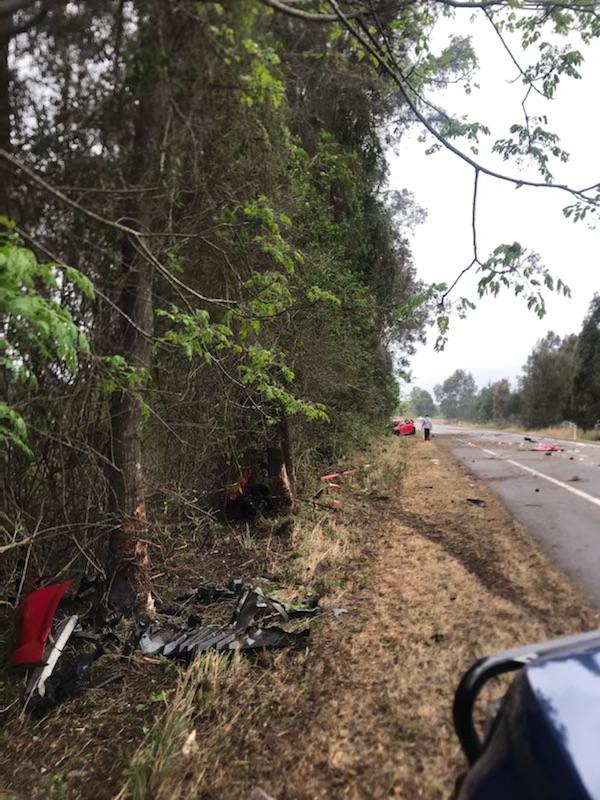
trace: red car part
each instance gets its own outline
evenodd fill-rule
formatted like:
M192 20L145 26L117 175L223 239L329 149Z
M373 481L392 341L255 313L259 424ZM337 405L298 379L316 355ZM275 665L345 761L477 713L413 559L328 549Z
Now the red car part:
M26 597L21 605L19 619L19 633L20 645L11 655L10 662L11 666L31 666L43 663L45 645L50 632L57 607L66 590L74 583L73 579L69 579L60 584L55 584L30 592Z
M245 467L240 470L240 481L229 488L228 499L230 501L234 501L239 497L246 493L252 477L252 469Z

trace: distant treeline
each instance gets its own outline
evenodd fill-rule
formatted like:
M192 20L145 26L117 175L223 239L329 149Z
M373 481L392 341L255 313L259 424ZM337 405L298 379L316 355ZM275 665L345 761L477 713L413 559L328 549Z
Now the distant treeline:
M417 387L413 388L409 399L410 411L416 416L428 413L437 413L447 419L478 422L519 423L528 427L549 427L570 420L586 431L600 425L600 295L595 294L579 334L572 334L562 338L551 331L535 345L524 366L516 388L512 388L508 379L504 378L479 389L470 373L458 369L444 381L434 387L435 402L430 393Z

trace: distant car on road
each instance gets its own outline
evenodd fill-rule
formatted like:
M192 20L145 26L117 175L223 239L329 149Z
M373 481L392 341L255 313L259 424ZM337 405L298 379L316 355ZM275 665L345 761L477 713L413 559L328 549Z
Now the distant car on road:
M392 420L392 429L394 434L399 436L412 435L416 434L416 428L414 420L405 418L396 418Z

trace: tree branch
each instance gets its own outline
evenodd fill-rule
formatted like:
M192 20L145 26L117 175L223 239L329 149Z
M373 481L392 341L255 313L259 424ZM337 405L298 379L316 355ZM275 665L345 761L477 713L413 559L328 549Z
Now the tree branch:
M118 231L131 237L142 256L148 261L168 280L177 285L202 302L223 307L237 306L238 302L220 298L209 298L201 294L172 274L156 257L148 247L144 240L153 235L135 229L118 221L110 220L81 205L51 185L32 170L6 151L0 147L0 157L7 161L14 168L22 172L32 181L66 205L81 213L100 224Z
M600 181L585 189L576 189L565 184L550 183L517 178L491 169L479 163L458 148L439 132L419 109L413 97L419 96L399 67L396 62L392 68L377 47L372 45L358 29L353 26L349 18L341 10L337 0L329 0L340 21L346 28L362 45L392 79L399 89L402 96L410 109L417 119L434 138L448 150L465 162L475 170L505 182L511 183L517 187L526 186L537 188L557 189L565 192L589 204L598 205L599 199L587 197L584 193L600 187Z
M545 94L537 87L529 76L525 72L515 57L512 51L494 20L490 12L487 8L483 8L483 12L493 28L502 45L512 62L527 85L541 96L547 99Z

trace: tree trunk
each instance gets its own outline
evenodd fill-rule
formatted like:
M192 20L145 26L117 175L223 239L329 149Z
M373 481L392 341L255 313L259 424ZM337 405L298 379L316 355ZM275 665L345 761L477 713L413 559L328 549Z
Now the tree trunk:
M111 511L118 522L109 535L108 571L110 582L109 598L111 605L127 610L154 612L150 591L148 546L142 540L146 519L143 467L143 418L140 400L129 392L120 390L113 393L110 404L112 455L113 468L110 475ZM122 342L122 353L129 366L147 370L151 367L152 349L153 313L152 293L153 275L152 266L135 252L131 243L128 239L123 246L123 268L126 273L126 280L119 305L131 322L123 317Z
M10 153L11 148L10 89L10 74L8 62L9 50L9 32L12 27L12 17L0 15L0 147ZM10 174L7 163L0 158L0 216L10 217L11 213L10 198Z
M150 590L148 546L143 540L146 521L143 463L143 415L140 400L129 391L118 390L111 396L110 413L113 468L110 473L110 507L116 522L110 534L108 548L109 603L127 611L154 613ZM129 366L149 372L152 364L152 339L154 324L153 297L153 266L129 237L124 240L122 250L123 286L119 307L123 314L119 351ZM150 66L148 75L142 78L133 146L131 185L155 184L161 177L161 152L169 106L168 85L164 69ZM149 9L145 22L148 33L142 45L145 62L168 64L162 43L168 40L169 7L163 0L154 0L150 4L140 3L144 10ZM143 231L163 230L162 214L156 213L152 200L139 193L128 210L129 223Z
M276 506L283 510L290 510L293 506L295 489L294 485L295 479L291 454L291 449L288 419L285 411L281 410L279 414L279 421L273 430L270 441L267 447L267 456L270 485L271 492Z

